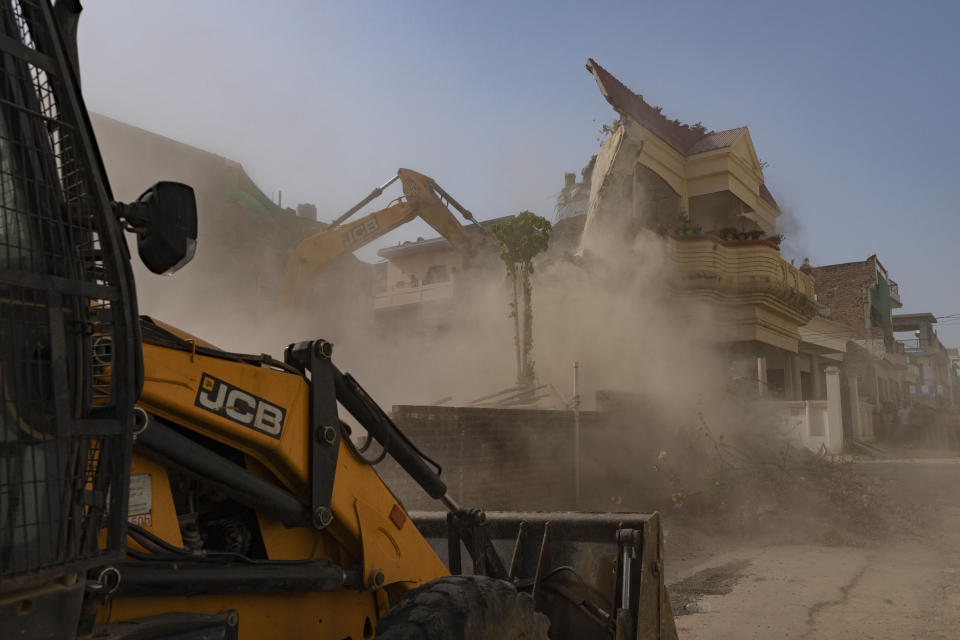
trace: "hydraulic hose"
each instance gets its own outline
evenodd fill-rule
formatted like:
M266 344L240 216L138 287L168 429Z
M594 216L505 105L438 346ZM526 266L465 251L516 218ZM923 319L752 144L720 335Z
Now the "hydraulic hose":
M422 454L366 392L352 376L344 374L334 367L334 379L337 399L343 406L393 458L432 498L446 501L447 488L440 476L439 466L435 469L430 467Z
M244 468L173 430L158 419L151 417L147 427L138 437L137 445L170 461L196 476L219 487L226 495L257 510L276 518L289 525L298 525L310 521L310 509L290 492L259 477Z

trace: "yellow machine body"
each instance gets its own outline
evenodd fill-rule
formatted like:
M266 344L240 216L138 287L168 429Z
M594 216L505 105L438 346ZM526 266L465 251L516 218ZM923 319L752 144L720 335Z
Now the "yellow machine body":
M99 622L114 622L175 611L218 613L235 609L240 617L240 638L368 637L389 604L388 595L395 599L410 589L449 573L377 473L341 439L331 505L334 521L321 531L310 526L290 527L257 512L259 532L268 560L293 560L326 557L343 567L361 566L365 589L342 589L331 592L145 597L114 598L102 609ZM138 404L148 414L243 453L246 469L284 488L309 503L310 461L310 383L299 374L144 342L145 384ZM184 546L170 480L164 466L134 449L131 473L131 504L128 520L176 547ZM208 411L195 402L202 387L214 379L226 382L287 411L282 431L277 438ZM140 548L130 539L131 548Z

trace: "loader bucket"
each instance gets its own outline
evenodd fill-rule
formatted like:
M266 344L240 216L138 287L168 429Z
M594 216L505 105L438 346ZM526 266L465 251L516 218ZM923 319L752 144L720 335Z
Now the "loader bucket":
M551 620L550 637L555 640L570 638L614 638L618 640L676 640L677 636L669 598L664 583L662 536L659 514L555 512L518 512L461 509L451 512L411 512L410 516L441 557L446 557L450 573L481 574L510 581L533 597L537 608ZM465 568L462 561L464 548L472 559L471 566Z

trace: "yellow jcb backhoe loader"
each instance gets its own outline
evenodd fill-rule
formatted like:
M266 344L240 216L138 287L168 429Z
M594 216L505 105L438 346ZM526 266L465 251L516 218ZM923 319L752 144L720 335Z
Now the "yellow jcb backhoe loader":
M99 623L141 619L146 626L171 613L219 614L246 639L274 634L287 638L424 638L544 638L549 624L552 638L614 637L673 638L672 619L663 586L660 531L657 514L495 513L458 507L448 496L438 468L405 437L356 380L332 364L332 345L320 339L287 346L282 363L263 356L227 353L155 320L143 321L144 385L138 404L130 494L127 560L104 569ZM446 512L421 514L414 521L372 468L376 463L357 450L338 412L339 403ZM449 569L428 544L420 528L448 542ZM461 540L473 559L473 577L449 576L461 571ZM492 542L506 538L515 545L508 564Z
M71 54L79 4L71 0L54 8L45 0L0 0L0 388L0 637L125 639L332 638L623 638L676 638L663 578L661 531L657 514L491 513L459 507L448 496L438 468L406 438L356 381L333 365L331 345L320 339L288 345L281 362L264 355L232 354L150 318L137 319L135 289L121 227L136 233L140 258L156 273L174 270L193 256L197 209L189 186L160 182L132 204L114 203L81 97ZM388 454L441 506L438 512L409 514L373 469ZM340 406L383 448L372 460L354 446ZM472 575L463 575L462 547L472 557ZM436 538L446 566L423 535Z

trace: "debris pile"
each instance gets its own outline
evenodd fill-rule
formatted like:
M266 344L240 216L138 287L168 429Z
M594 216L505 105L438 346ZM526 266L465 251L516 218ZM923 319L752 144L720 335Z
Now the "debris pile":
M899 496L895 482L866 472L854 462L815 454L785 439L748 429L720 434L713 430L702 413L697 413L697 424L678 431L673 450L660 449L656 454L655 469L665 477L670 494L666 511L683 524L731 535L753 537L774 535L782 542L837 544L866 543L889 534L915 531L927 515L917 506Z

